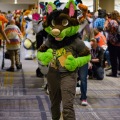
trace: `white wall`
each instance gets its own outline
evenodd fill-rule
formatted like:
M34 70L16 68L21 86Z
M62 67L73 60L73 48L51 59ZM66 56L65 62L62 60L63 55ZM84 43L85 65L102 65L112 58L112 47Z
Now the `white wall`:
M28 6L30 5L26 4L18 4L20 5L16 4L8 4L0 3L0 10L4 12L7 12L8 10L12 11L16 10L20 9L18 10L24 9L28 9Z
M115 0L115 11L116 9L119 13L120 11L120 0Z

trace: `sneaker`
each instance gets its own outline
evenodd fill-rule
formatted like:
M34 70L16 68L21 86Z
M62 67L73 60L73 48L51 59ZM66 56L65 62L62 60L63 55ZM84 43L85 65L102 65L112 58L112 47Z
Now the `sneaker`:
M108 77L117 77L117 75L115 74L109 73L105 75Z
M13 72L14 72L14 68L11 67L6 70L6 71Z
M112 68L113 67L109 66L105 68L105 71L112 69Z
M82 100L81 103L82 106L87 106L88 104L87 100Z

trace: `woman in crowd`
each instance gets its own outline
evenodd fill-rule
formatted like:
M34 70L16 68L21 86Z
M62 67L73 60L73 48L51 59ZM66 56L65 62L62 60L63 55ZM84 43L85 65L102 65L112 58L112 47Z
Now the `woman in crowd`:
M107 38L108 49L110 54L110 58L112 69L111 73L107 74L106 75L106 76L113 77L117 77L117 72L118 60L120 64L120 52L119 54L120 48L120 39L119 42L116 36L118 31L118 26L119 12L117 11L113 11L111 14L111 19L109 19L106 23L104 27L105 27L105 29L108 33L108 40Z

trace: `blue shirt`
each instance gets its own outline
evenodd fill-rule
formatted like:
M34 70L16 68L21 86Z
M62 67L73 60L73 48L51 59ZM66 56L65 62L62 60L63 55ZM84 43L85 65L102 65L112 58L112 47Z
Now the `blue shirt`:
M105 19L103 18L97 18L94 22L94 28L104 28Z

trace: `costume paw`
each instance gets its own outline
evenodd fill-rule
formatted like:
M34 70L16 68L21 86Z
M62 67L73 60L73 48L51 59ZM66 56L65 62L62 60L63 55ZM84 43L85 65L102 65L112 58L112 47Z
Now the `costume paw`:
M77 65L76 58L75 58L71 55L69 55L65 61L65 68L70 71L74 71L77 67Z
M38 52L37 55L38 60L44 65L48 65L53 58L53 53L52 55L53 50L51 49L49 49L45 52Z

